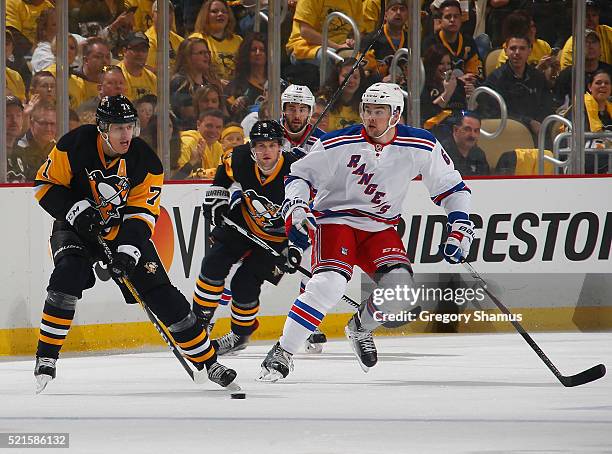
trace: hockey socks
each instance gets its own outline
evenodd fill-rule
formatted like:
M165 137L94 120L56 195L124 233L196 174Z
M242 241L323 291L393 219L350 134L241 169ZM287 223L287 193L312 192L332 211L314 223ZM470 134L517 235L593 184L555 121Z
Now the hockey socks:
M184 319L168 327L182 354L189 360L201 371L206 365L216 362L216 353L211 343L206 330L196 322L196 318L193 312L190 312Z
M67 335L74 317L77 297L54 291L49 291L43 310L36 356L57 359Z

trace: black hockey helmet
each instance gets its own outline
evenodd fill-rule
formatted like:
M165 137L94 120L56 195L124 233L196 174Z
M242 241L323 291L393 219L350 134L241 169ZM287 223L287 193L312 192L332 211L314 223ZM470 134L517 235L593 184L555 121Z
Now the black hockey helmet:
M282 145L284 134L284 129L276 120L262 120L255 123L251 129L249 136L251 144L261 141L276 140Z
M138 118L137 111L129 99L122 95L118 95L114 96L105 96L100 101L96 111L96 122L98 127L107 126L110 124L121 124L137 122Z

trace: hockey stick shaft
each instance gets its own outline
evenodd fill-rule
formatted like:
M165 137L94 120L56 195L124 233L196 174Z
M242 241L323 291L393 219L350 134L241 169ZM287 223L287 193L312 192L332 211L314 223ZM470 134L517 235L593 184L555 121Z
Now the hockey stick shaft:
M569 387L578 386L598 379L604 376L606 372L604 364L599 364L578 374L571 376L564 376L553 363L518 321L514 320L512 313L504 304L487 289L487 283L474 268L469 262L463 262L465 268L469 271L471 275L481 283L481 287L501 312L509 316L510 321L516 330L555 376L564 386Z
M332 96L322 112L308 132L302 142L304 144L308 143L309 138L314 132L327 113L335 103L344 90L354 72L361 64L366 55L371 49L383 32L384 26L384 18L381 24L368 46L353 65L350 71L345 76L341 84ZM324 54L321 58L328 58ZM384 11L380 13L384 16Z
M170 348L175 357L177 358L182 366L189 375L192 380L195 380L193 370L187 363L184 357L182 356L174 342L166 331L161 323L142 298L137 290L126 276L119 280L128 290L134 299L139 303L162 338ZM109 265L112 260L112 253L106 241L100 236L97 237L99 243L103 250Z

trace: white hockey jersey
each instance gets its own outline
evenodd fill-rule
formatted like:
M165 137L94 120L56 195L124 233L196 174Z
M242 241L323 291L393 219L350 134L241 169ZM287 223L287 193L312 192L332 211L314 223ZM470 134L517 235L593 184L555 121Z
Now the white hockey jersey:
M403 125L397 125L395 138L388 145L375 144L368 138L362 125L355 125L322 136L305 157L292 164L290 174L286 178L285 198L289 200L295 199L308 200L312 190L317 191L312 207L319 223L345 224L364 231L381 231L399 222L403 203L411 180L420 174L429 191L433 202L444 207L447 213L458 212L469 214L470 202L470 192L453 163L435 137L427 131Z
M311 130L312 126L309 125L304 132L298 141L294 141L288 136L285 131L285 135L282 146L282 151L289 152L293 154L299 159L308 153L317 140L323 136L326 133L317 127L306 143L302 143L307 133Z

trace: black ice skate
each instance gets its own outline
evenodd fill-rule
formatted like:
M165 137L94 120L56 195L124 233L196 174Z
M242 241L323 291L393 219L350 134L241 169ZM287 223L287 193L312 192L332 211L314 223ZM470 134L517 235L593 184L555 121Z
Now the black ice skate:
M282 378L286 378L290 371L293 371L293 367L292 354L283 349L280 345L280 342L277 342L268 353L261 365L262 369L258 380L260 381L275 382Z
M357 314L355 314L349 321L345 329L345 334L350 343L352 348L363 371L367 373L377 362L377 353L372 334L372 332L367 330L362 327Z
M213 364L207 367L207 372L209 380L225 388L233 388L232 384L239 389L233 382L237 375L236 371L225 366L215 361Z
M219 338L212 340L212 342L218 356L230 354L234 354L247 347L250 336L246 335L240 335L231 331Z
M326 343L327 341L326 335L317 328L308 338L305 343L305 349L306 353L312 353L317 354L322 352L323 346L322 344Z
M36 389L36 395L43 391L46 387L48 383L56 377L56 359L52 358L42 357L36 357L36 363L34 373L37 382Z

